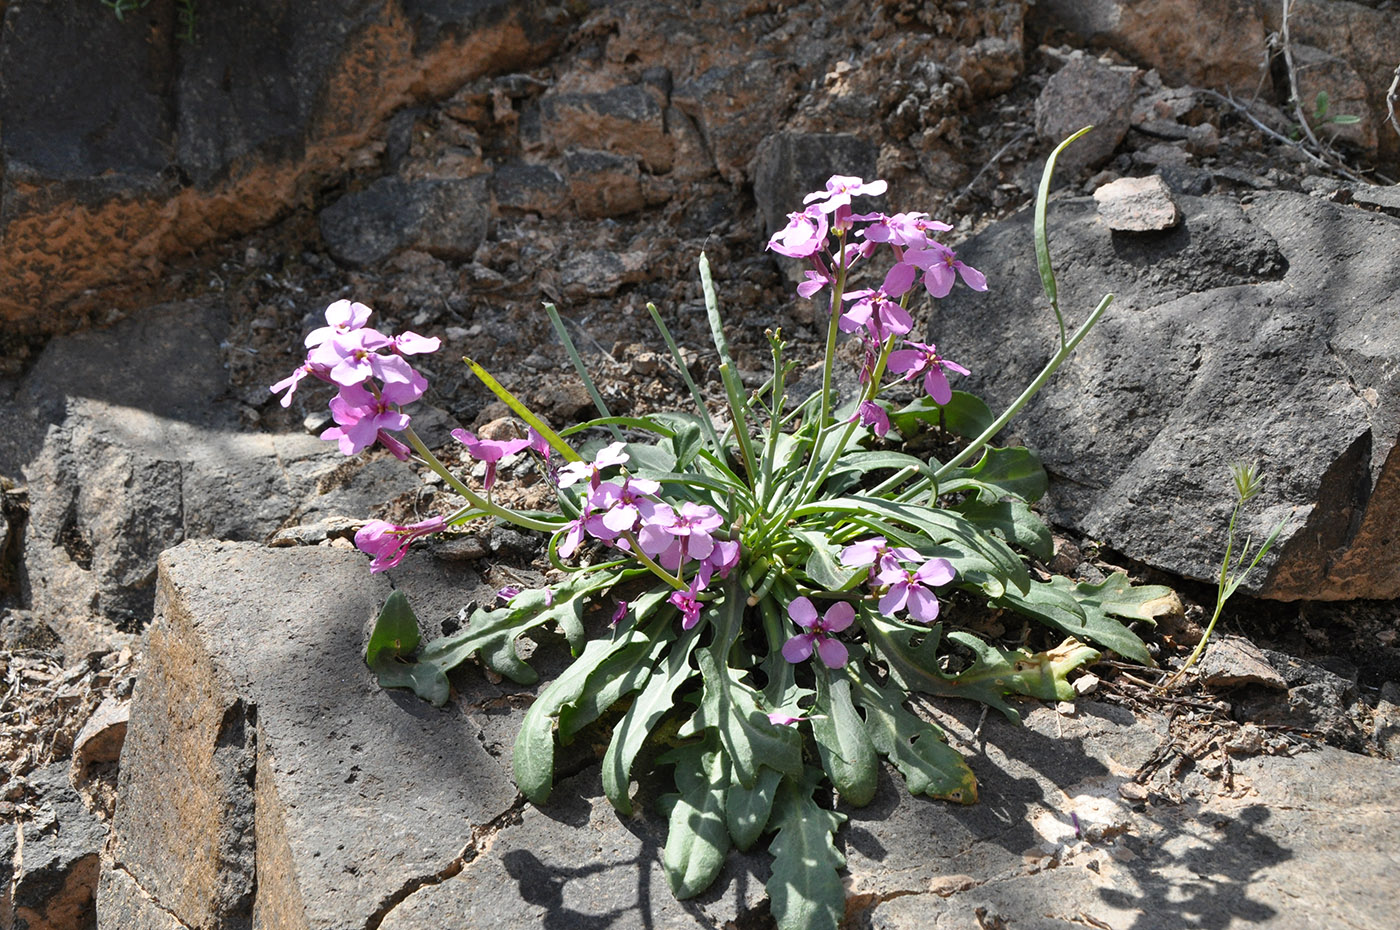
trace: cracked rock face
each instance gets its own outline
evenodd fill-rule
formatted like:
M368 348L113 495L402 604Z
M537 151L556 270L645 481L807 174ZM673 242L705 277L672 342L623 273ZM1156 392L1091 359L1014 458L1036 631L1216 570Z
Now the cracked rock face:
M534 689L488 682L473 668L454 675L455 701L439 710L405 692L381 690L361 659L365 627L392 586L408 593L425 623L435 625L482 582L473 573L423 561L385 576L367 576L361 557L327 548L267 549L251 544L186 542L161 557L160 610L129 722L116 825L97 898L98 930L164 930L240 926L404 930L432 927L771 928L763 891L769 868L763 853L730 856L714 888L688 903L673 900L659 866L665 823L654 807L662 788L638 765L637 816L621 820L602 797L594 755L580 746L545 806L524 804L511 782L509 748ZM887 775L870 806L841 809L850 819L837 838L848 860L848 925L877 928L1102 925L1170 930L1209 913L1221 928L1383 925L1394 905L1390 875L1400 843L1396 803L1400 771L1393 763L1326 749L1300 756L1237 759L1209 772L1180 772L1180 748L1164 717L1139 718L1122 706L1087 704L1070 717L1030 704L1022 727L995 716L981 723L977 706L954 701L935 714L980 777L981 802L968 807L912 798ZM547 683L567 662L562 644L542 644L532 658Z
M1251 584L1253 594L1280 600L1400 597L1400 466L1400 305L1400 219L1291 192L1256 193L1243 205L1225 197L1181 197L1182 225L1164 232L1111 232L1088 198L1060 199L1049 206L1049 234L1067 326L1083 320L1106 292L1117 296L1101 322L1008 431L1039 452L1052 477L1048 517L1139 561L1188 577L1214 581L1225 546L1225 530L1234 500L1226 463L1256 460L1267 479L1262 494L1248 507L1241 531L1259 540L1281 519L1285 530ZM1008 387L1029 382L1059 338L1033 263L1022 259L1031 249L1031 215L1025 210L963 244L959 257L986 274L995 298L958 290L934 308L931 338L954 359L977 360L964 385L997 407L1009 403Z

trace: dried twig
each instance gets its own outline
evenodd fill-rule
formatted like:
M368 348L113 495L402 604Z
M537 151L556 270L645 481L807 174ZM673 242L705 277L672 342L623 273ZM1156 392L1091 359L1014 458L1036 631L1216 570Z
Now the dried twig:
M1397 119L1396 108L1397 93L1400 93L1400 65L1395 68L1393 79L1389 87L1386 99L1388 118L1395 131L1400 135L1400 119Z
M1301 130L1312 145L1323 152L1326 148L1315 135L1305 115L1298 87L1291 49L1289 33L1289 19L1291 0L1282 0L1282 19L1280 43L1289 81L1291 98Z
M1294 147L1316 165L1336 173L1355 183L1370 184L1371 182L1352 171L1338 160L1328 158L1316 153L1300 142L1289 138L1271 128L1255 117L1248 107L1230 96L1206 89L1201 92L1229 105L1251 122L1254 126L1278 142Z
M950 200L949 204L955 204L968 196L979 181L1014 145L1030 134L1031 129L1023 127L988 160L979 170L961 192Z

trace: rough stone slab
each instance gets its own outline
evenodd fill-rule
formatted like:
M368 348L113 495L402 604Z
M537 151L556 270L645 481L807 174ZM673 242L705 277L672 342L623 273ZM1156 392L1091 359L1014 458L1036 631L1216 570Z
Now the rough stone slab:
M1255 86L1266 57L1266 31L1259 8L1277 6L1245 0L1038 0L1028 17L1028 28L1044 31L1047 27L1074 32L1093 45L1113 47L1144 67L1157 68L1170 83L1213 87L1222 91Z
M152 614L157 555L185 538L260 539L290 521L363 516L370 507L418 485L414 476L397 461L362 457L351 461L312 435L240 432L219 345L227 335L227 308L217 300L158 305L103 329L53 338L7 403L0 403L0 474L22 474L28 482L29 514L23 525L24 592L35 613L55 628L70 656L110 647L147 623Z
M483 749L480 732L458 708L435 709L406 693L383 691L362 661L365 630L390 590L389 580L369 574L362 554L325 548L267 550L254 544L185 543L161 556L158 621L150 631L144 675L137 686L122 764L114 859L156 903L192 928L251 918L265 926L359 927L402 892L453 863L471 843L473 830L509 809L515 797L506 761ZM453 578L439 573L438 584L451 589Z
M1327 748L1292 758L1263 756L1235 762L1235 792L1198 777L1179 804L1150 791L1145 801L1128 800L1120 789L1129 779L1162 734L1116 708L1087 705L1073 718L1059 718L1046 708L1030 714L1022 730L987 721L985 753L970 760L983 785L981 804L964 810L905 798L885 819L876 804L853 814L847 845L856 907L864 912L859 925L883 930L1006 926L1063 930L1085 926L1165 930L1192 925L1206 916L1219 928L1270 927L1371 926L1393 914L1398 894L1390 878L1400 853L1400 828L1395 822L1400 765Z
M319 227L332 255L339 261L356 266L372 265L406 249L416 249L444 259L466 261L488 234L490 217L489 202L485 178L406 181L392 176L377 180L362 191L346 195L320 212Z
M162 608L131 718L114 850L120 874L103 877L99 927L167 930L171 915L191 927L215 926L203 898L180 898L174 861L187 876L211 865L209 836L188 829L252 803L256 892L250 914L254 927L405 929L434 926L668 928L771 927L763 890L769 867L764 852L730 856L714 888L690 902L674 902L658 865L666 828L653 803L667 788L640 759L636 816L619 819L602 796L592 750L579 746L548 803L538 809L520 800L511 783L509 752L529 690L488 684L475 670L457 676L457 704L436 710L405 693L381 691L360 659L365 624L389 589L389 580L367 575L362 555L320 548L269 550L246 544L185 543L162 558ZM980 706L952 701L935 713L980 779L980 803L966 807L914 798L886 771L873 804L852 810L837 840L848 859L848 925L856 927L976 927L979 908L1015 927L1113 926L1169 930L1208 912L1219 930L1384 924L1395 897L1384 877L1400 856L1400 765L1328 749L1302 755L1235 760L1233 787L1198 772L1138 780L1169 739L1165 718L1139 719L1123 707L1085 703L1069 716L1028 703L1022 727L993 714L979 728ZM476 589L480 580L419 559L392 574L430 627ZM209 766L189 765L215 753L218 708L254 725L252 783L224 780L225 795L207 794ZM544 644L533 657L545 681L563 667L563 650ZM177 810L189 815L186 831L171 830Z
M1060 304L1071 326L1083 320L1106 292L1117 296L1099 325L1011 427L1010 436L1038 449L1052 477L1048 516L1131 557L1177 574L1213 582L1218 571L1233 494L1226 463L1257 460L1267 482L1237 528L1257 541L1282 519L1286 525L1274 549L1246 585L1254 594L1281 599L1394 598L1400 592L1400 451L1400 263L1400 220L1281 190L1255 193L1243 207L1225 197L1178 197L1185 222L1167 233L1122 235L1103 227L1089 198L1057 199L1049 208L1050 249L1058 273ZM988 295L958 289L932 309L931 338L942 350L974 371L958 385L983 395L995 408L1010 402L1048 358L1059 336L1033 262L1032 217L1027 210L962 244L959 257L988 275Z

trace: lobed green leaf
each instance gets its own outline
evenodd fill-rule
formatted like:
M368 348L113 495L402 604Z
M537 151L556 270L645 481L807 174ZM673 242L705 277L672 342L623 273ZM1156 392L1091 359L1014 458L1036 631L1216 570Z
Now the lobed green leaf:
M718 875L730 846L730 835L726 820L726 789L730 781L728 764L724 753L703 744L678 747L660 760L674 763L680 795L670 812L667 838L662 858L662 864L672 891L678 900L688 899L706 890Z
M817 699L811 724L823 768L843 799L854 806L863 806L873 799L876 791L878 770L875 747L864 722L855 709L851 697L851 682L843 677L831 682L829 674L817 674Z
M846 818L841 814L821 808L814 800L815 780L809 776L803 780L784 778L779 788L772 819L777 832L769 847L773 859L772 874L765 886L771 902L771 911L780 930L836 930L845 913L845 891L839 871L845 866L845 858L834 846L833 835Z

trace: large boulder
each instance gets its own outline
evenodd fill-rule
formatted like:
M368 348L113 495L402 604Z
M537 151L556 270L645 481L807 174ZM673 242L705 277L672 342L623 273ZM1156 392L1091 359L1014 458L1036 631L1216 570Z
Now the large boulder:
M290 4L274 0L200 6L192 42L179 42L173 4L153 4L120 22L100 3L13 3L4 7L0 46L0 323L10 332L50 332L72 328L110 307L111 298L157 275L167 261L209 243L256 228L311 200L321 187L375 158L385 124L394 111L421 100L446 96L474 77L530 65L550 55L563 36L569 18L560 8L486 0L446 3L435 0L315 0Z
M1400 455L1400 265L1400 219L1286 191L1259 192L1243 205L1225 197L1180 197L1183 224L1164 232L1113 232L1104 224L1091 198L1059 199L1049 207L1051 250L1060 280L1060 304L1073 326L1109 291L1117 298L1095 331L1011 426L1010 433L1039 451L1053 479L1046 505L1049 518L1147 564L1207 582L1217 578L1233 496L1226 463L1257 460L1268 481L1237 529L1257 542L1280 520L1284 532L1247 590L1279 600L1400 597ZM931 334L942 350L975 371L961 382L999 406L1010 402L1053 352L1059 337L1032 258L1032 218L1028 209L963 244L959 257L986 273L991 290L984 296L961 289L933 309Z

